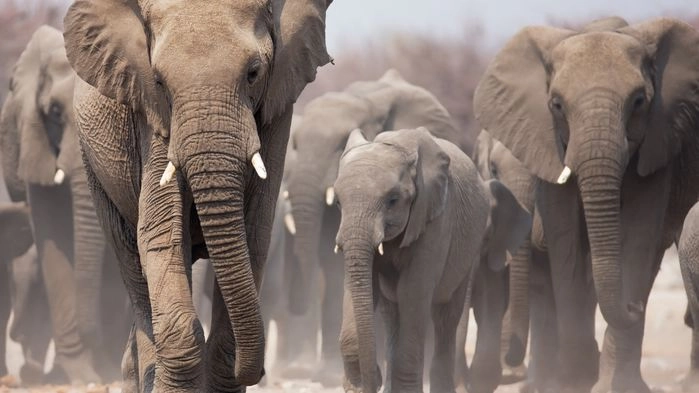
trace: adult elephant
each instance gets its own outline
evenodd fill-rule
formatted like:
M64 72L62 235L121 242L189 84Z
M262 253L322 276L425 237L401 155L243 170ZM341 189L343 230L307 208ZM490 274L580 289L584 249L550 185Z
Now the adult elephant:
M447 111L430 92L404 80L396 70L388 70L378 81L361 81L352 83L344 91L328 93L309 102L305 108L302 120L291 142L297 156L297 161L288 181L288 187L297 234L294 239L294 251L299 260L301 268L301 278L296 286L301 289L292 300L292 311L305 314L311 301L310 290L314 271L320 267L325 285L321 309L321 326L322 336L321 359L323 367L318 370L315 379L326 385L335 386L340 383L342 374L341 359L337 342L341 325L343 268L341 256L333 254L334 235L339 227L340 213L335 204L333 184L337 176L340 158L351 131L359 127L370 141L381 131L426 126L434 135L454 142L465 148L465 134L456 129Z
M331 61L325 47L325 12L331 0L224 1L220 2L79 0L70 7L64 20L68 58L83 82L77 85L75 101L84 160L102 223L118 253L123 277L138 315L123 366L127 391L204 391L237 391L241 385L255 385L263 375L264 335L258 295L282 173L293 103L307 83L314 79L317 67ZM211 332L205 345L202 329L193 308L189 278L192 259L209 257L216 276Z
M554 294L558 316L560 390L583 391L605 392L610 391L650 392L640 373L641 348L645 305L664 250L676 239L686 213L696 199L699 170L693 160L699 148L698 139L699 97L696 93L699 82L699 34L690 26L674 19L660 19L611 30L602 28L576 31L546 27L527 27L512 38L490 64L476 91L474 105L478 121L542 181L535 201L541 217L551 263ZM608 325L597 374L598 353L594 335L594 294Z
M0 144L2 148L2 169L10 197L16 201L26 200L31 208L31 224L48 301L56 351L55 370L67 377L70 382L96 382L118 378L119 364L128 333L127 297L122 284L116 275L114 256L105 241L90 194L79 150L72 105L75 76L67 60L61 32L49 26L42 26L34 34L15 66L9 94L0 117Z

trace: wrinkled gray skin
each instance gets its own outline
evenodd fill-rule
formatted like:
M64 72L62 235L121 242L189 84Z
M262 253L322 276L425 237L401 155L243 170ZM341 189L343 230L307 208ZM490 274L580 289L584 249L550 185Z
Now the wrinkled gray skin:
M106 244L90 194L79 150L72 107L75 74L67 61L61 33L52 27L42 26L35 32L14 68L9 94L0 117L0 144L2 148L2 168L9 194L13 200L26 200L31 208L32 229L50 308L50 317L56 348L56 373L65 375L69 382L86 382L113 381L119 377L119 365L128 332L127 300L123 285L116 274L114 256ZM102 313L103 307L107 307L109 313ZM36 296L45 296L41 290Z
M288 188L298 235L294 238L294 250L301 264L302 272L299 288L304 289L292 301L292 310L297 313L306 313L311 297L307 291L312 287L308 282L319 265L326 284L322 302L321 319L323 368L318 371L316 380L331 386L339 384L341 372L340 356L336 342L341 323L342 275L342 257L333 253L334 241L333 236L339 226L340 215L328 190L336 179L340 157L350 132L360 127L369 140L379 133L386 130L424 126L436 135L465 147L466 134L456 129L447 111L431 93L406 81L394 70L388 70L378 81L363 81L352 83L344 91L328 93L310 102L304 109L304 116L291 142L297 153L298 160L288 181Z
M430 314L434 325L435 350L430 372L430 388L432 392L455 392L453 378L456 330L468 292L477 269L490 273L504 271L507 252L515 252L528 233L532 220L509 191L497 181L483 182L473 163L456 145L433 136L423 127L382 133L369 143L357 129L350 135L335 185L343 217L335 240L345 259L345 289L341 345L345 366L345 391L377 392L382 382L376 361L374 307L380 306L386 330L387 368L384 392L421 392L425 334ZM499 347L503 309L494 309L492 304L505 304L505 287L482 288L482 301L477 308L483 323L479 328L478 346L490 346L494 351L490 359L478 356L474 362L474 377L469 388L470 392L493 392L500 378Z
M482 127L503 144L540 180L535 208L540 212L551 264L553 291L558 317L558 386L553 387L556 391L593 392L623 391L646 393L650 391L640 374L645 305L665 249L678 237L684 216L696 199L699 171L693 158L698 154L699 84L699 33L688 25L674 19L660 19L610 30L607 25L576 31L546 27L527 27L513 37L495 57L477 88L474 99L475 114ZM594 331L595 294L608 325L601 358L598 357ZM572 174L567 180L563 169L568 166Z
M33 241L30 223L29 208L23 203L3 203L0 207L0 270L3 282L0 297L0 355L0 375L6 375L8 371L5 363L6 353L6 337L10 313L14 311L13 323L9 327L10 338L21 344L25 361L20 370L20 378L24 384L33 384L41 382L43 377L43 366L51 335L47 300L39 269L35 247L32 247Z
M683 381L683 390L688 393L695 391L699 388L699 323L694 322L699 320L699 203L697 203L690 210L685 219L681 235L678 244L678 253L682 275L688 298L688 309L685 318L685 322L692 330L692 348L690 354L690 369L688 374Z
M216 1L210 2L139 0L77 0L69 9L64 20L67 56L82 81L76 88L75 99L80 140L93 194L105 229L119 256L122 274L137 315L123 365L126 391L182 392L187 391L240 391L242 385L253 385L262 378L265 340L258 296L283 169L293 103L319 67L331 60L325 49L325 12L331 0ZM190 283L191 261L204 256L212 261L217 284L214 289L211 333L206 343L192 303ZM176 169L172 177L164 176L168 164ZM257 167L252 166L253 157L260 157Z

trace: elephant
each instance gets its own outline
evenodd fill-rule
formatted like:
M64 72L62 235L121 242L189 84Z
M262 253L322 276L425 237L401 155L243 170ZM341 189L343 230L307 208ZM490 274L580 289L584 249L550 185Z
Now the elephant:
M302 289L292 300L292 311L298 314L306 313L311 298L309 281L319 266L323 277L325 292L322 297L321 316L321 328L322 334L321 353L322 367L313 378L327 386L337 386L341 381L341 359L337 342L341 324L342 274L342 258L332 253L334 242L333 236L339 226L340 218L339 210L334 206L334 193L332 185L336 178L340 157L350 132L360 126L369 140L382 131L410 127L425 126L438 136L466 146L466 134L456 128L449 114L433 94L422 88L409 83L395 70L391 69L376 81L356 81L342 91L327 93L309 102L304 109L303 117L290 143L297 154L297 161L287 183L297 233L294 239L294 251L301 264L301 282L294 286Z
M102 225L117 253L122 274L137 315L122 366L126 391L234 391L257 383L264 374L264 331L258 296L282 174L294 102L307 83L314 80L317 68L331 61L325 46L325 13L332 0L224 1L220 2L75 0L64 18L66 50L70 62L79 77L74 102L84 163ZM215 274L211 331L206 342L192 303L190 282L192 260L210 258Z
M696 203L689 211L685 218L681 234L678 243L678 253L682 276L688 299L687 312L685 316L685 324L692 329L692 342L690 356L690 369L688 374L684 379L682 383L684 392L690 392L695 391L699 385L699 324L694 322L699 320L699 217L699 203Z
M14 312L12 323L9 327L10 338L21 344L25 360L20 370L21 381L25 384L32 384L41 382L43 375L43 366L51 335L46 323L42 321L48 313L47 301L39 271L30 223L29 208L25 203L1 203L0 210L0 268L3 273L3 292L0 296L0 377L8 374L6 362L6 341L10 313Z
M491 347L492 356L476 356L470 392L493 392L500 378L499 345L503 310L493 306L506 303L506 287L475 284L474 279L504 270L507 252L514 253L528 234L531 223L530 215L498 180L482 181L472 160L453 143L433 136L425 127L382 132L371 143L359 129L351 132L339 165L338 177L334 184L342 218L336 238L336 249L343 253L345 273L341 345L345 367L345 391L376 392L382 383L376 362L374 309L378 303L386 328L387 368L384 392L423 392L422 368L426 325L430 315L434 324L435 348L430 374L431 392L455 392L453 378L456 329L472 286L474 290L474 302L482 326L479 330L478 345Z
M49 26L42 26L36 31L14 67L9 94L0 117L0 140L3 174L10 198L15 201L26 201L31 208L31 225L48 302L56 354L53 383L67 379L70 383L112 381L119 376L119 365L128 334L127 296L122 283L116 276L115 256L107 244L99 224L82 165L72 105L75 74L67 61L61 32Z
M556 369L557 391L606 392L651 392L640 373L645 306L665 249L678 237L684 217L696 199L699 170L696 165L699 98L696 93L699 80L699 33L690 26L672 18L661 18L627 26L620 17L576 31L542 26L524 27L499 51L485 72L474 94L474 113L481 126L513 153L538 179L536 209L540 215L550 263L553 294L557 315L558 354L552 362ZM608 324L600 356L594 334L595 301Z

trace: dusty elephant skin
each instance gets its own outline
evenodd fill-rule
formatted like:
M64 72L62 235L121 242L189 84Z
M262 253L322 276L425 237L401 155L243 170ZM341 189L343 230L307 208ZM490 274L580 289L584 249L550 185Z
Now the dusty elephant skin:
M697 88L699 81L699 33L682 22L671 19L659 19L630 26L616 17L577 31L545 27L527 27L510 40L490 64L474 95L474 110L481 125L508 148L540 180L535 209L540 212L549 255L558 317L557 390L606 392L613 391L650 392L640 373L645 305L664 250L678 237L683 218L696 199L699 169L692 158L697 156L699 107ZM608 326L600 358L594 336L594 304L595 295Z
M696 389L699 384L699 323L695 322L699 320L699 203L697 203L690 210L685 219L678 245L678 253L683 280L688 299L687 311L685 315L685 322L692 330L692 345L690 355L690 369L688 374L683 381L683 388L685 392L690 392Z
M308 82L315 78L316 68L330 62L325 47L325 13L330 0L225 1L221 2L159 1L76 0L64 18L67 55L82 81L76 88L75 104L82 147L93 195L105 229L119 256L121 270L137 316L122 367L127 391L238 391L241 385L255 385L263 375L264 335L258 295L282 173L294 101ZM192 303L189 283L192 259L209 256L218 282L214 289L211 333L206 343Z
M387 368L384 392L423 392L422 370L427 322L432 316L435 332L435 350L430 372L431 392L454 392L455 335L469 288L473 286L479 325L478 345L489 349L477 348L473 366L473 377L468 388L471 392L494 392L500 378L499 346L503 308L493 306L506 304L504 283L491 286L473 282L479 269L481 278L505 268L506 252L515 252L529 232L531 218L504 186L497 181L483 182L471 160L455 144L434 137L424 128L383 132L369 143L357 129L351 134L341 161L335 187L343 218L335 240L345 259L345 290L341 344L345 366L345 391L377 392L381 384L381 373L377 373L374 310L378 303L386 328Z
M342 275L342 257L333 254L334 236L339 226L340 215L335 203L333 184L337 176L339 160L350 132L360 127L369 139L386 130L423 126L428 127L435 135L464 146L466 134L456 129L448 112L431 93L404 80L396 70L388 70L379 80L354 82L342 91L328 93L315 99L306 105L303 117L291 141L297 157L293 170L288 179L288 187L297 233L293 241L293 248L301 266L299 282L296 286L301 289L292 299L292 310L298 313L306 313L311 297L309 291L313 286L308 283L319 266L326 284L323 296L321 313L322 327L322 350L323 368L317 372L317 379L327 385L338 385L341 368L337 340L341 323Z
M57 353L53 377L75 383L118 379L120 361L128 330L127 300L123 285L109 269L115 266L113 253L107 247L90 195L79 149L72 106L75 74L67 61L62 34L52 27L42 26L35 32L14 68L9 95L0 118L0 139L3 155L2 170L12 200L26 200L31 208L31 225L45 290L36 291L38 299L48 296L51 322ZM32 361L21 371L24 383L40 383L46 349L37 344L48 345L41 332L37 337L21 337L34 345ZM119 313L102 313L104 307ZM44 302L37 299L28 302Z

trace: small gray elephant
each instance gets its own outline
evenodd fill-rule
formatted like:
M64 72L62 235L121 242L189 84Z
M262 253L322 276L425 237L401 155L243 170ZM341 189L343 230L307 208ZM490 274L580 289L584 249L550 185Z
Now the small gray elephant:
M690 369L688 374L684 379L682 383L684 392L691 392L696 391L699 387L699 322L699 278L699 203L697 203L690 210L685 219L681 235L678 244L678 255L684 284L688 299L687 313L685 316L685 322L692 330L692 345L690 357Z
M345 391L376 392L382 383L376 360L374 308L380 306L386 329L387 364L385 392L421 392L425 333L430 315L435 327L435 350L430 373L431 392L454 392L453 376L456 328L477 270L496 271L504 270L507 252L515 252L527 235L531 224L529 213L518 204L510 192L498 181L484 182L472 161L454 144L432 136L426 128L383 132L370 143L359 130L352 131L340 163L338 177L334 185L343 218L336 238L337 249L343 251L345 263L345 290L341 347L345 364ZM496 369L495 380L474 382L470 388L475 392L493 392L500 378L499 345L502 314L483 308L483 331L489 333L494 355L474 360L474 368L480 370ZM483 292L487 298L504 300L507 292L485 287ZM479 334L479 340L488 340L487 336Z

